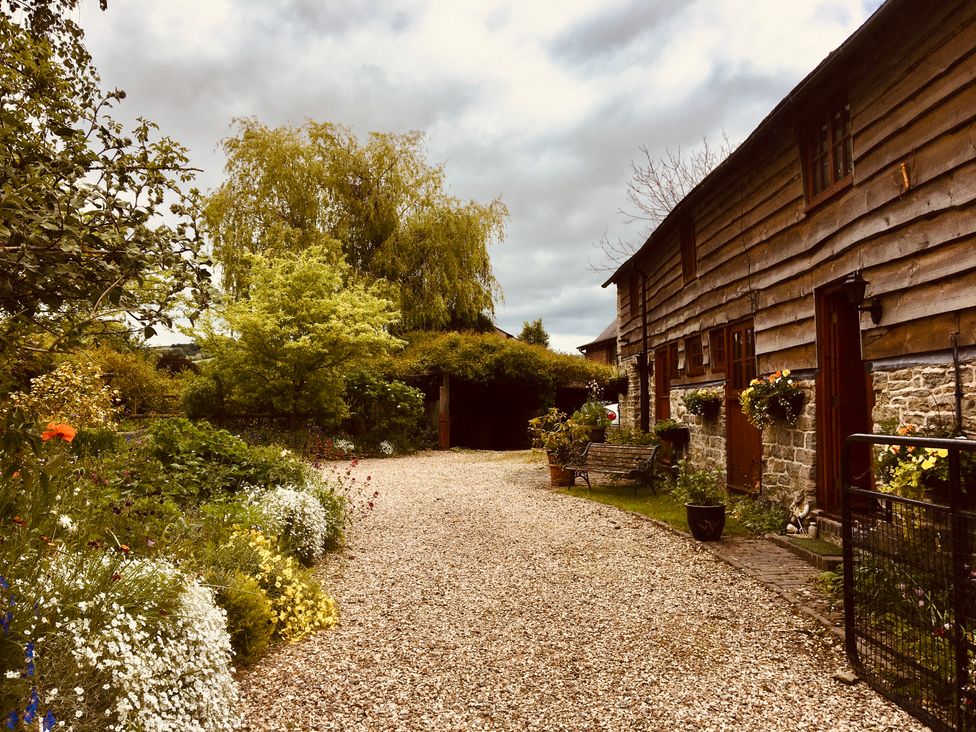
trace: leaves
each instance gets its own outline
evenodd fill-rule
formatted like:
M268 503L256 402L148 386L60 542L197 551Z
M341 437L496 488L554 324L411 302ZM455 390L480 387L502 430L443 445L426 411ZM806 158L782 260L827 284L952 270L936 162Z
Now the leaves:
M419 131L402 134L372 133L364 145L348 129L331 123L307 122L303 127L268 128L253 118L237 120L238 136L225 140L227 180L206 201L206 219L213 242L215 257L222 267L225 288L238 298L246 295L253 276L250 270L253 253L274 257L316 246L335 247L354 270L372 280L390 282L406 328L472 327L493 311L495 297L499 292L487 252L488 245L502 238L507 209L499 199L486 204L460 201L444 193L444 170L425 161L424 137Z

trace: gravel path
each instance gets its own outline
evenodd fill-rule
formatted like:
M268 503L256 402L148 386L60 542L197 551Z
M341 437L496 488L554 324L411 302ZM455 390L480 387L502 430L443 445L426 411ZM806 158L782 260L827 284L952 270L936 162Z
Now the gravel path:
M528 462L525 454L447 452L361 463L357 473L370 476L380 495L376 510L353 531L347 550L330 558L321 570L343 613L339 628L279 649L241 677L249 730L923 730L922 726L863 685L845 686L830 677L845 664L840 651L810 622L792 613L779 597L698 548L695 543L618 510L549 491L544 465Z

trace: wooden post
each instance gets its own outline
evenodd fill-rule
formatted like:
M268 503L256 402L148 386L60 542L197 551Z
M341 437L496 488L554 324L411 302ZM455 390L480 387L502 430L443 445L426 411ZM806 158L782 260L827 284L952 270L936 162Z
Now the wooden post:
M439 387L438 418L439 448L448 450L451 446L450 433L450 379L449 374L444 373L442 385Z

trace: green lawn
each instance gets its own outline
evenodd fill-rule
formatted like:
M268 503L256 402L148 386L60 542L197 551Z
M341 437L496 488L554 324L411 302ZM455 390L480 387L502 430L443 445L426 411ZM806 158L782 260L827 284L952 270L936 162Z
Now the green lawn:
M629 483L594 483L592 490L587 488L585 483L569 488L560 489L564 494L595 501L644 515L664 522L685 533L689 531L685 515L685 507L667 493L652 494L648 487L640 487L635 498L633 484ZM730 515L727 514L724 536L749 536L750 532Z

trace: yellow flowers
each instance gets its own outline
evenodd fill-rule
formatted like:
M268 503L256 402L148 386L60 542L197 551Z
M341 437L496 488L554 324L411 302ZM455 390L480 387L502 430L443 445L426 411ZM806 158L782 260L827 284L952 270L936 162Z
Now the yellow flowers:
M276 542L259 531L254 529L237 534L234 538L246 540L258 559L254 577L270 601L276 626L275 633L284 640L294 642L317 630L333 627L338 620L338 612L334 601L324 591L311 570L302 566L296 559L281 552Z

